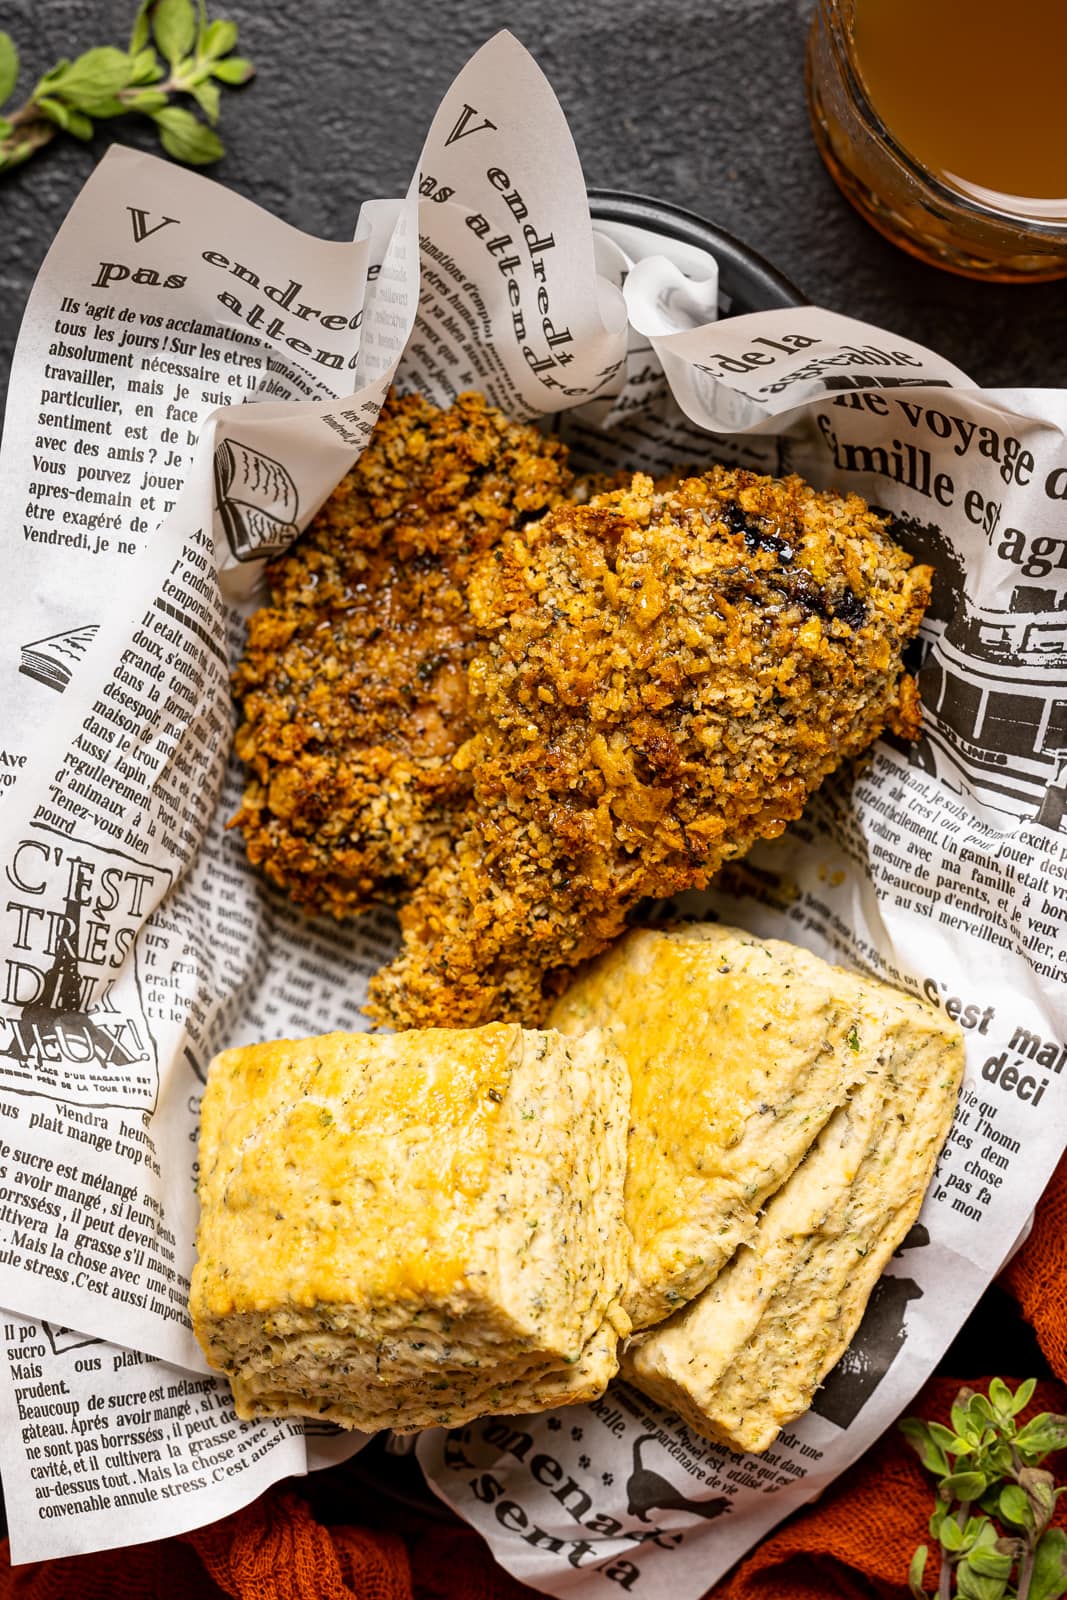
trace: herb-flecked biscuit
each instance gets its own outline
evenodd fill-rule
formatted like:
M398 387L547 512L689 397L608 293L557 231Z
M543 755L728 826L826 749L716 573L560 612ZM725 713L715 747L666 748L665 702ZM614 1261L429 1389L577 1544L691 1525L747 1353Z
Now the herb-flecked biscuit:
M595 1398L617 1370L616 1342L631 1326L619 1305L630 1244L622 1213L629 1088L625 1065L596 1031L578 1040L495 1023L471 1031L421 1030L395 1036L337 1034L226 1051L211 1064L201 1121L201 1218L191 1294L192 1322L210 1363L229 1375L240 1416L291 1414L325 1417L348 1427L411 1429Z
M570 1035L601 1025L627 1064L633 1086L625 1207L634 1242L624 1305L637 1329L662 1321L709 1284L755 1227L759 1209L801 1161L821 1128L871 1068L877 1041L860 1023L864 1004L864 980L799 947L720 925L706 924L634 931L580 975L551 1013L551 1025Z
M770 1202L755 1231L713 1283L671 1319L631 1340L622 1359L625 1374L650 1396L674 1410L699 1434L740 1451L761 1451L810 1406L816 1390L852 1340L878 1278L916 1218L954 1114L965 1061L958 1025L925 1003L863 979L863 1006L857 1023L865 1065L863 1079L822 1130L809 1154Z

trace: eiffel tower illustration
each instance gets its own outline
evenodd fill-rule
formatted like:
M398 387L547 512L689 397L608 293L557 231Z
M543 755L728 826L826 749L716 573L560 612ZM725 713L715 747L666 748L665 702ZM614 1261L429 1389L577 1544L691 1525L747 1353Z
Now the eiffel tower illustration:
M12 1039L1 1054L23 1061L34 1056L51 1061L56 1060L56 1052L64 1056L66 1037L76 1029L80 1042L88 1047L98 1062L121 1067L131 1065L138 1059L96 1024L81 1008L81 979L77 958L77 951L82 903L75 897L68 897L65 903L63 926L57 937L53 962L43 975L43 987L35 1000L22 1006L19 1020L10 1024Z

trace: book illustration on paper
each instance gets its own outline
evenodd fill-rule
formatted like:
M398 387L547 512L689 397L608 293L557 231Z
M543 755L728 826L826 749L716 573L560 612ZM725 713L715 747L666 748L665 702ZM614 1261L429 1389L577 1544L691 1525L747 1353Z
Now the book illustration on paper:
M83 656L99 629L99 623L89 623L59 632L20 646L20 672L61 694L66 688L74 668Z
M296 521L299 504L297 486L284 465L254 448L233 439L226 439L215 448L214 473L218 513L234 560L244 562L259 559L284 549L299 532Z
M103 1339L82 1334L63 1325L59 1325L43 1320L41 1326L51 1346L52 1354L56 1356L90 1345L103 1343Z

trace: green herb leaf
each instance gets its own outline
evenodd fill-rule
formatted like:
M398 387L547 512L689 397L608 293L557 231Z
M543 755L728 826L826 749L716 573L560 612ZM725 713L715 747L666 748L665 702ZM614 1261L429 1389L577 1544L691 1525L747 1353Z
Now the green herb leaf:
M908 1581L910 1591L915 1600L926 1600L926 1596L922 1581L928 1557L928 1548L925 1544L917 1548L909 1566Z
M238 26L231 21L219 19L211 22L203 29L198 45L197 54L202 57L217 60L234 49L238 38Z
M953 1499L964 1501L978 1500L988 1486L987 1476L982 1472L965 1470L951 1474L943 1479L941 1486L942 1492Z
M1010 1578L1013 1564L1010 1556L990 1548L983 1547L972 1550L967 1559L967 1564L971 1572L979 1576L1003 1580L1005 1582Z
M1009 1484L1000 1490L997 1513L1003 1521L1022 1527L1032 1528L1034 1524L1033 1512L1027 1494L1017 1484Z
M953 1448L961 1444L954 1431L937 1422L930 1422L927 1426L931 1437L942 1449L951 1454L960 1454L959 1448Z
M1013 1392L1002 1379L992 1379L987 1396L962 1388L951 1409L952 1428L910 1418L901 1429L936 1480L936 1504L930 1520L931 1535L939 1540L943 1551L938 1595L963 1600L1059 1600L1067 1594L1067 1533L1049 1527L1059 1494L1052 1473L1038 1465L1052 1451L1067 1447L1067 1417L1044 1413L1020 1429L1015 1418L1032 1397L1037 1385L1030 1379ZM927 1556L914 1564L913 1596L919 1593ZM952 1470L941 1471L942 1459Z
M953 1425L960 1431L960 1423L966 1416L969 1403L975 1392L968 1386L964 1385L960 1388L950 1409L950 1414Z
M127 109L144 113L150 114L162 108L168 104L168 96L163 92L158 90L146 89L131 97L126 103Z
M1006 1415L1012 1414L1012 1395L1007 1385L998 1377L994 1377L991 1381L989 1389L989 1400L996 1409Z
M954 1553L962 1549L964 1540L962 1529L954 1517L946 1515L942 1520L940 1532L940 1541L944 1549Z
M68 58L61 58L61 60L46 73L39 82L43 85L50 85L53 81L64 74L67 71L71 64Z
M932 1436L932 1429L919 1418L906 1418L899 1423L899 1430L918 1455L923 1466L929 1471L943 1476L948 1470L948 1462L945 1453Z
M130 77L130 83L135 85L159 81L164 75L163 68L154 50L150 47L142 50L134 56L132 69Z
M205 165L220 159L224 153L224 147L215 132L200 121L190 112L178 107L169 106L153 114L164 150L175 159L191 165Z
M143 50L150 40L150 31L149 14L154 0L141 0L131 31L129 50L130 54L134 55Z
M1001 1487L999 1480L989 1487L978 1503L983 1511L990 1515L999 1516L999 1498Z
M52 93L61 95L71 107L91 112L95 104L113 97L130 82L133 66L131 58L128 54L112 47L103 46L89 50L75 60L58 76L51 78L49 87Z
M1042 1412L1022 1428L1016 1438L1017 1448L1025 1454L1032 1457L1035 1462L1050 1453L1067 1447L1067 1417Z
M253 63L230 54L237 44L238 26L228 19L208 20L205 0L137 0L128 51L105 45L89 49L72 61L63 57L40 77L29 100L14 121L0 115L0 172L15 167L49 142L58 128L84 141L92 137L96 120L133 112L155 119L163 149L177 160L201 166L220 159L224 148L212 126L219 118L221 103L220 85L242 85L254 75ZM8 33L0 31L0 106L12 94L19 71L18 52ZM183 95L191 96L205 122L180 102Z
M217 61L212 68L214 76L222 82L234 86L244 84L254 76L255 69L252 63L244 58L236 57L230 57L225 60Z
M1006 1588L1006 1580L988 1577L975 1572L969 1561L963 1563L956 1569L957 1593L961 1600L1003 1600Z
M203 82L194 86L190 92L211 124L217 123L220 107L220 92L217 86L210 82Z
M1037 1546L1033 1571L1026 1600L1059 1600L1067 1591L1067 1536L1062 1529L1051 1529L1043 1535Z
M93 123L90 117L81 111L70 109L65 129L80 140L87 141L92 138L94 131Z
M968 1549L994 1548L996 1543L996 1531L990 1521L985 1517L969 1518L964 1533L964 1543Z
M1038 1468L1026 1467L1021 1470L1018 1475L1019 1486L1027 1497L1033 1516L1035 1529L1038 1534L1042 1533L1051 1521L1056 1498L1055 1484L1051 1474Z
M68 108L58 101L48 96L37 96L35 102L38 109L45 117L54 122L63 129L67 129L70 114Z
M12 39L8 33L0 31L0 104L5 103L15 89L19 68L19 59L17 50Z
M979 1419L986 1423L994 1421L996 1414L994 1407L989 1398L977 1393L972 1399L968 1409L972 1419ZM1001 1385L1010 1403L1010 1392L1004 1384Z
M152 13L152 30L157 44L165 59L173 66L190 53L194 44L197 28L196 14L191 0L159 0Z

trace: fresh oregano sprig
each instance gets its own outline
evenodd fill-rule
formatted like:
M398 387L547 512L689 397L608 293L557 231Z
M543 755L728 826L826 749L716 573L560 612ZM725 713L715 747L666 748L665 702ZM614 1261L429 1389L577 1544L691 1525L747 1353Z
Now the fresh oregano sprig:
M930 1534L941 1550L936 1600L1057 1600L1067 1593L1067 1534L1050 1526L1058 1494L1052 1474L1040 1465L1050 1454L1067 1446L1067 1417L1044 1412L1020 1426L1016 1419L1033 1395L1037 1380L1024 1381L1015 1394L997 1377L990 1382L988 1397L962 1387L951 1409L951 1427L915 1418L904 1419L899 1426L925 1468L938 1478L936 1506L930 1521ZM909 1587L916 1600L924 1600L923 1579L930 1551L924 1544L916 1551L909 1570Z
M252 63L233 54L239 30L232 21L207 18L204 0L141 0L127 50L106 46L92 48L73 60L62 60L40 78L26 102L0 118L0 172L20 165L62 131L84 141L92 137L97 121L131 113L142 113L155 123L163 149L178 161L202 166L220 159L225 150L214 128L220 109L220 84L234 86L247 82L254 74ZM19 54L9 34L0 32L0 108L12 97L19 71ZM176 97L187 97L200 109L204 122L188 106L176 103Z

